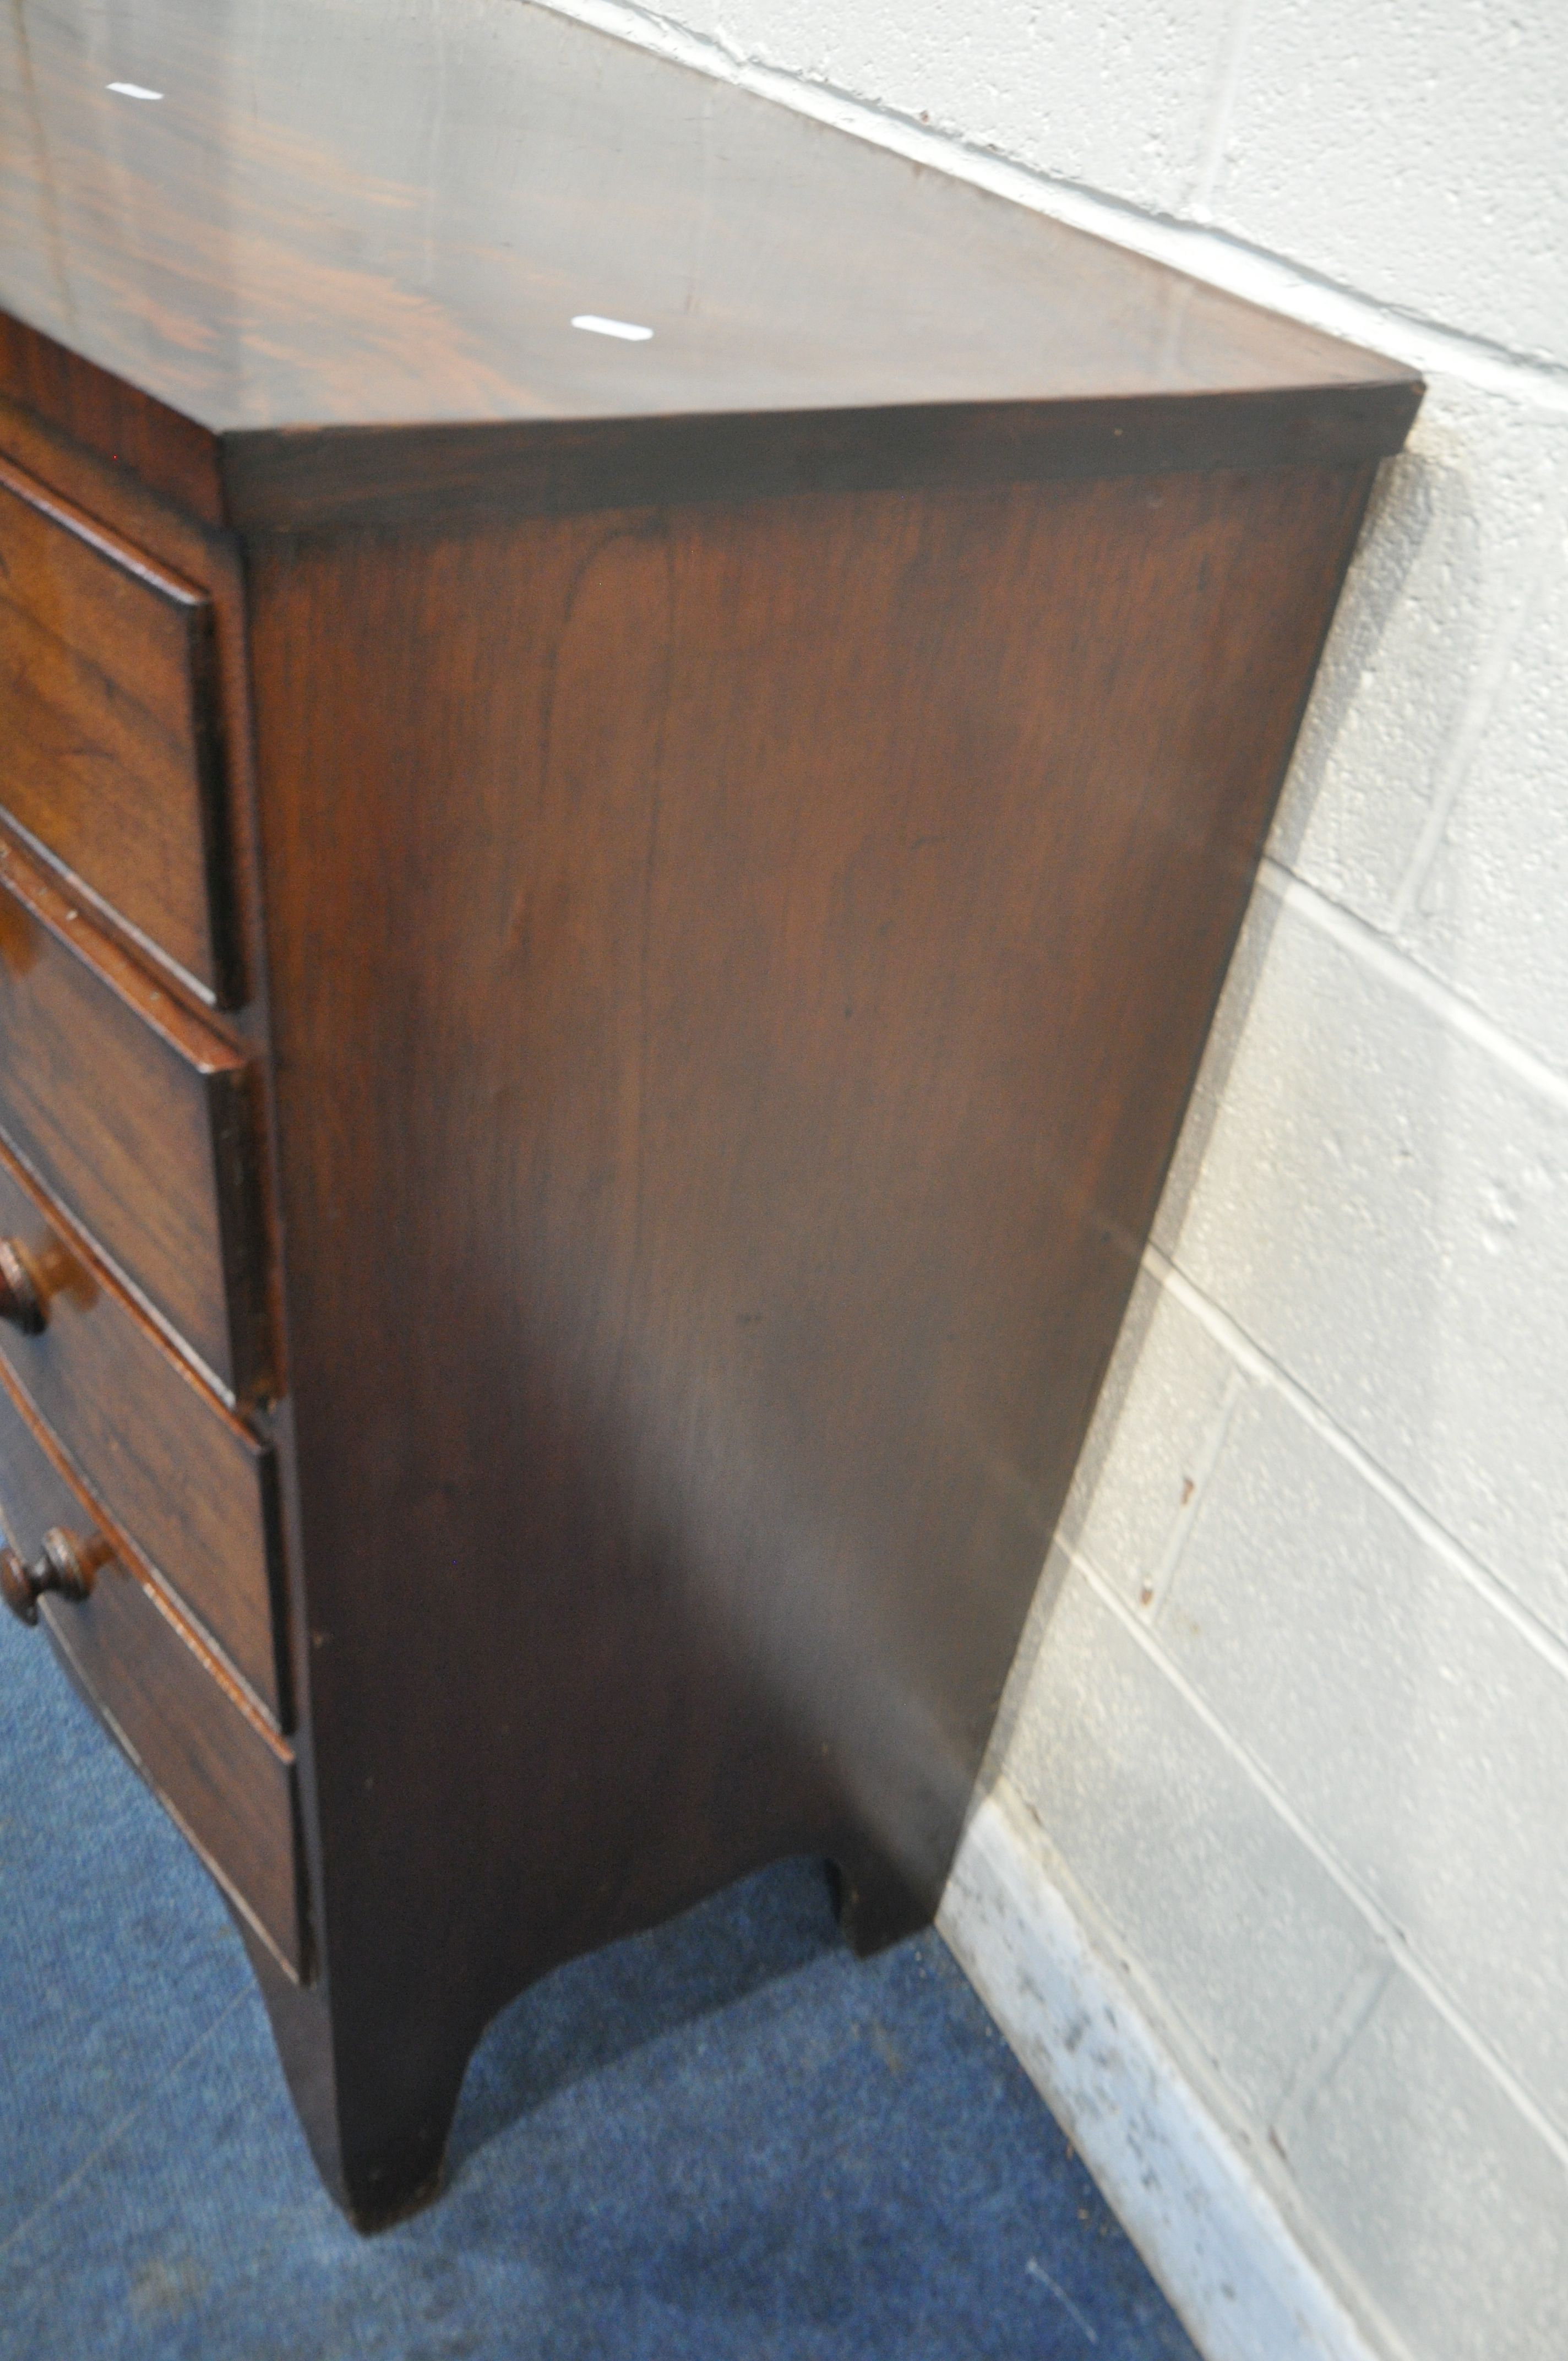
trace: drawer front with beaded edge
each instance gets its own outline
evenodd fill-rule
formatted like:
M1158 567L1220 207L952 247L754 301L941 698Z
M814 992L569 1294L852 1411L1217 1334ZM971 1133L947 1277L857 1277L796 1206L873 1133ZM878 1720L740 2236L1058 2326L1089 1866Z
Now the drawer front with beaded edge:
M266 1361L254 1198L250 1074L247 1058L179 1005L60 895L37 867L11 847L0 844L0 1135L50 1196L64 1205L169 1334L236 1401L255 1391Z
M6 1603L28 1620L42 1620L80 1687L246 1917L293 1978L306 1967L292 1751L253 1707L96 1504L68 1475L58 1444L23 1399L8 1368L0 1370L0 1519L9 1549L3 1568Z
M163 1341L64 1217L0 1148L0 1355L90 1490L111 1505L116 1520L282 1729L290 1726L286 1656L282 1644L275 1455L270 1445L225 1408Z
M213 605L206 594L5 463L0 463L0 806L76 890L113 914L156 959L175 970L208 1002L225 1006L236 997L223 853L223 810Z

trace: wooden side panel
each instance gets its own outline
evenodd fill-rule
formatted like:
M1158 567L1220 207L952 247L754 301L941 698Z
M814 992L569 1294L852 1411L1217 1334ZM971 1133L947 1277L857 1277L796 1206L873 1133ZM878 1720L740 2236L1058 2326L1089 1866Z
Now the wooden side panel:
M205 596L13 471L0 466L0 805L40 848L211 998L220 997L228 980L215 913L223 899L211 604Z
M218 1402L169 1349L69 1226L0 1151L0 1234L19 1244L47 1302L47 1324L37 1336L0 1324L0 1353L90 1490L110 1505L117 1522L202 1624L279 1721L287 1722L285 1668L273 1602L277 1587L273 1450Z
M31 866L0 846L0 1133L201 1361L232 1392L244 1392L253 1373L251 1232L245 1178L248 1106L245 1060L174 1004L73 911Z
M520 531L255 545L252 607L291 1344L331 1977L369 2091L376 2025L407 2076L551 1960L655 1917L771 1854L815 1847L933 1905L1124 1305L1369 480L1366 469L1020 486L991 494L819 498L540 522Z
M303 1971L304 1947L297 1865L292 1753L245 1705L172 1606L135 1567L122 1543L118 1555L99 1569L91 1598L79 1605L46 1598L41 1610L56 1645L84 1692L230 1894L293 1975ZM60 1469L58 1447L23 1404L9 1370L0 1373L0 1520L14 1548L33 1559L49 1527L60 1525L86 1540L96 1531L115 1543L120 1538L90 1499L78 1493Z

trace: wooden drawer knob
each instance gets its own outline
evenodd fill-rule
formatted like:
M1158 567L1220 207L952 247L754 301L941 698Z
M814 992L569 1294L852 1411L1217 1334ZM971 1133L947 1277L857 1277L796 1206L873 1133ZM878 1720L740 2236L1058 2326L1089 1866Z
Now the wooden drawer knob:
M29 1336L42 1332L48 1316L45 1298L28 1261L16 1240L0 1236L0 1318Z
M38 1598L51 1591L78 1604L91 1595L97 1568L112 1553L100 1535L84 1542L70 1531L56 1527L46 1532L38 1559L29 1566L10 1545L0 1549L0 1592L11 1611L28 1626L38 1623Z

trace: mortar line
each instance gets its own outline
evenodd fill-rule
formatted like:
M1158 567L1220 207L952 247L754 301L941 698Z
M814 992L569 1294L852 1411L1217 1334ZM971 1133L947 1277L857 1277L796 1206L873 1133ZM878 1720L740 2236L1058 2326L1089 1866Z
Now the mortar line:
M1439 772L1435 791L1389 913L1390 931L1397 936L1410 917L1445 835L1453 810L1493 712L1508 664L1536 609L1536 601L1552 557L1564 540L1562 522L1553 517L1540 533L1512 601L1512 610L1497 631L1470 691L1457 731Z
M1266 2127L1239 2090L1226 2080L1211 2048L1132 1950L1102 1903L1062 1855L1036 1806L1004 1768L999 1769L990 1797L1071 1920L1076 1938L1096 1960L1102 1978L1113 1971L1124 1988L1120 1999L1143 2020L1139 2045L1162 2053L1173 2080L1185 2082L1240 2170L1256 2180L1321 2279L1364 2327L1376 2323L1378 2361L1420 2361L1393 2327L1358 2271L1310 2210L1288 2159L1266 2137ZM1016 2014L1004 2032L1022 2059L1013 2029ZM943 1927L944 1938L958 1956L953 1938Z
M1379 929L1327 896L1268 853L1259 866L1258 883L1284 905L1422 1006L1449 1030L1482 1051L1560 1111L1568 1112L1568 1078L1450 986L1439 980Z
M1473 2026L1411 1945L1409 1937L1295 1808L1271 1775L1232 1732L1151 1631L1080 1553L1064 1543L1067 1557L1108 1610L1166 1678L1223 1750L1243 1771L1308 1852L1360 1914L1413 1983L1545 2141L1558 2162L1568 2168L1568 2140L1486 2039Z
M1239 85L1255 16L1256 0L1234 0L1228 19L1220 68L1219 85L1197 169L1188 198L1188 208L1196 219L1208 224L1211 205L1223 167L1234 112Z
M1338 1998L1299 2054L1266 2122L1270 2138L1283 2155L1288 2153L1289 2126L1301 2120L1313 2096L1327 2086L1378 2005L1398 1967L1389 1949L1380 1949L1353 1971Z
M1517 353L1506 346L1358 292L1321 273L1226 232L1122 199L1014 160L830 84L759 63L722 39L698 35L632 0L538 0L538 5L908 158L1102 237L1234 294L1359 344L1377 348L1425 373L1446 373L1552 412L1568 413L1568 363Z
M1074 225L1239 295L1353 340L1376 344L1415 368L1445 372L1548 411L1568 414L1568 365L1530 356L1363 294L1229 234L1138 206L1003 158L964 138L925 129L894 109L877 106L828 83L762 65L628 0L541 0L558 14L592 26ZM1280 898L1311 895L1313 918L1388 967L1403 985L1561 1104L1568 1104L1568 1083L1363 926L1281 870L1288 883ZM1257 1367L1359 1472L1561 1671L1568 1655L1526 1612L1255 1347L1247 1347ZM1415 1982L1565 2163L1568 2150L1560 2136L1415 1964L1401 1935L1388 1931ZM1162 1653L1074 1549L1067 1554L1179 1688L1186 1687ZM1274 1803L1372 1923L1381 1916L1318 1849L1276 1793ZM1263 1777L1190 1692L1189 1701L1269 1794Z
M1189 1541L1222 1455L1237 1408L1247 1383L1246 1376L1232 1356L1222 1398L1191 1465L1190 1495L1178 1505L1163 1548L1146 1584L1146 1598L1139 1599L1151 1622L1157 1622L1174 1582Z
M1144 1266L1255 1381L1278 1392L1312 1432L1328 1444L1447 1566L1469 1585L1562 1678L1568 1679L1568 1646L1515 1593L1456 1539L1306 1390L1152 1241L1145 1249Z

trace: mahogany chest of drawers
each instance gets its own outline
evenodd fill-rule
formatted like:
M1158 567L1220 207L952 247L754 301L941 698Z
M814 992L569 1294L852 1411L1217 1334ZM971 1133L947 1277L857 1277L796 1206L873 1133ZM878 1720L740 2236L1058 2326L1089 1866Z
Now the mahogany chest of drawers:
M53 1645L218 1878L249 1949L323 2174L367 2226L429 2193L469 2048L493 2012L550 1967L792 1850L830 1858L862 1946L932 1913L1140 1252L1376 461L1402 443L1420 390L1402 370L514 0L237 0L219 12L154 0L118 21L75 0L18 0L0 35L0 1483L5 1597Z

